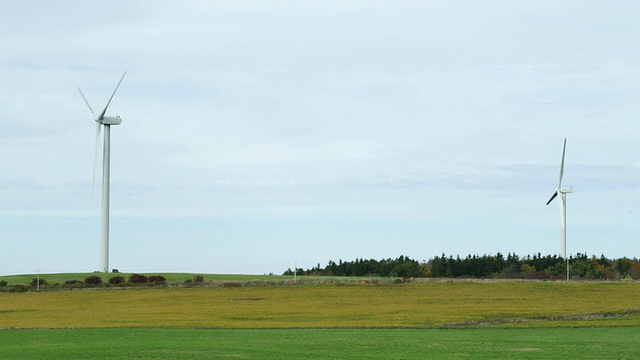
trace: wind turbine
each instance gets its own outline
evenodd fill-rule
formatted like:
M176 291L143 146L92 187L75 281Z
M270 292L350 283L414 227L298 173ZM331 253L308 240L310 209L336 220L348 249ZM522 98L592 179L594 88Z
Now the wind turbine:
M565 137L563 148L560 171L558 187L549 200L545 205L549 205L559 194L560 196L560 203L561 223L562 257L566 259L566 268L567 282L569 279L569 261L567 257L566 250L566 194L574 192L572 188L562 188L562 181L564 169L565 156L566 148L566 139Z
M105 116L107 109L127 72L125 71L102 112L98 116L94 111L78 86L78 90L94 117L96 124L96 130L92 192L92 198L95 184L99 147L99 138L101 129L104 125L103 161L102 196L101 236L101 241L100 272L109 273L109 211L110 207L109 203L110 195L110 125L121 125L122 119L118 116Z

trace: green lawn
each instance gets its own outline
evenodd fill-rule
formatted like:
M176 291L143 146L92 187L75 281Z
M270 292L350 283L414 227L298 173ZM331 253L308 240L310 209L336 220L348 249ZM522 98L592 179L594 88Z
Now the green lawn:
M112 329L40 330L0 330L0 358L17 359L69 359L73 358L94 359L112 359L116 358L137 359L223 359L227 358L254 359L439 359L457 358L480 359L640 359L640 328L560 328L516 329L454 329L450 330L356 329L223 330L152 329Z

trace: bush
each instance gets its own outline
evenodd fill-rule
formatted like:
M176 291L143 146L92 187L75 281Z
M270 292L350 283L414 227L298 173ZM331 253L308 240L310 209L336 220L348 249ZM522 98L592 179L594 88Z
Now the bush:
M194 275L193 282L199 283L202 283L204 280L204 276L202 275L196 275L195 277Z
M27 289L24 285L18 284L17 285L13 285L9 290L9 292L26 292L27 290Z
M183 282L186 284L190 284L193 283L193 280L191 279L187 279Z
M8 285L7 281L2 280L1 282L0 280L0 287L6 287Z
M160 275L156 275L158 276L151 276L148 278L148 282L151 283L163 284L166 282L166 278Z
M242 285L241 283L237 282L225 282L224 284L223 282L223 287L226 288L234 288L241 287Z
M47 284L46 280L42 279L44 278L37 279L39 278L33 278L30 284L32 288L33 287L37 287L39 283L40 286L45 285Z
M84 283L88 285L98 285L102 284L102 278L98 276L93 275L86 278L85 277Z
M82 281L78 280L66 280L62 286L66 288L80 288L84 285Z
M125 278L122 276L112 276L108 281L109 284L115 285L120 284L124 282L125 282Z
M147 277L141 274L137 274L133 273L135 274L130 275L129 280L130 283L147 283L148 279Z

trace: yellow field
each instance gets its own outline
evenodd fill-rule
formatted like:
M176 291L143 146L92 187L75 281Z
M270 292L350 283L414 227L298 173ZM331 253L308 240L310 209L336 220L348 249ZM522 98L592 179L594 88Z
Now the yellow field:
M410 328L459 326L640 326L640 283L634 282L625 283L501 282L433 282L429 283L385 284L306 284L273 286L147 289L126 290L114 289L13 293L0 293L0 328L83 328L128 327L224 328L320 328L361 327Z

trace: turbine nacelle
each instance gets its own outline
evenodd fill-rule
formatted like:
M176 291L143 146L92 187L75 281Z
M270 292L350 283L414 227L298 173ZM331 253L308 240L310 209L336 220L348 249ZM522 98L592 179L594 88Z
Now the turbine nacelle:
M564 194L568 193L572 193L573 191L573 189L571 188L562 188L558 190L560 193Z
M117 125L121 124L122 120L120 116L114 116L116 117L109 116L104 116L101 121L97 119L95 121L100 124L105 125Z

